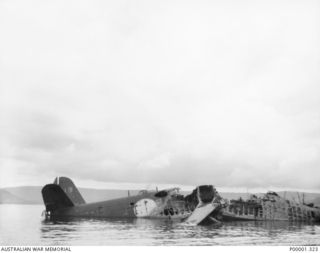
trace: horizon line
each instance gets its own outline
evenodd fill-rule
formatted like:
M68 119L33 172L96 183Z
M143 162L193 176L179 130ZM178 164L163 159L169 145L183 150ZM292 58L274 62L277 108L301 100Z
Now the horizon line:
M314 193L319 193L320 195L320 190L312 189L305 189L301 188L299 189L279 187L227 187L213 186L219 191L217 192L232 193L262 193L270 191L281 192L291 192ZM153 190L157 190L155 186L154 189L146 189L147 187L136 188L136 187L131 188L126 188L122 187L118 188L107 187L101 188L103 187L98 187L82 186L76 185L77 188L96 190L127 190L131 191L148 190L152 191ZM14 186L8 186L0 187L0 190L4 190L10 188L34 187L44 187L44 185L16 185ZM181 187L177 187L182 191L191 191L197 187L198 186L184 186L178 185ZM158 190L166 189L170 187L161 188ZM158 184L159 186L164 184Z

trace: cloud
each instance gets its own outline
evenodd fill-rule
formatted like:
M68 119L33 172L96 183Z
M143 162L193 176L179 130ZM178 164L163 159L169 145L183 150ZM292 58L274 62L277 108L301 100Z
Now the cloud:
M53 3L34 0L34 5L29 5L20 1L0 3L0 31L4 38L0 42L0 156L1 184L43 184L57 175L66 175L76 179L108 182L155 183L192 185L206 183L229 187L280 187L319 189L320 125L320 102L319 73L320 51L319 2L285 1L269 2L265 4L248 1L240 5L231 1L223 3L166 1L161 4L140 1L94 2L78 1L71 4L60 1Z

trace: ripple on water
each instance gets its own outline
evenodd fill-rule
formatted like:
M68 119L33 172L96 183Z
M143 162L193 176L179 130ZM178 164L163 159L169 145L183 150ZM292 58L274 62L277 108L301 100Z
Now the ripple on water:
M43 207L39 205L0 205L0 244L5 245L320 245L320 226L316 224L281 222L262 222L258 221L242 222L233 222L225 223L221 226L191 226L179 223L169 221L145 219L112 220L104 219L77 219L54 221L45 221L41 220L41 214Z

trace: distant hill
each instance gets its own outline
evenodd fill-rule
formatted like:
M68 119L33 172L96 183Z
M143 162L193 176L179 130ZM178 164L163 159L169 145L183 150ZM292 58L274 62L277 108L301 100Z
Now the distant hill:
M89 202L94 202L108 200L118 198L127 197L128 195L128 190L124 190L106 189L95 189L83 188L79 188L79 190L86 202L91 203ZM129 191L130 195L135 195L140 191L135 190L131 190Z
M43 203L42 201L41 188L43 187L37 186L23 186L19 187L12 187L2 189L21 199L27 202L34 204L39 204Z
M241 197L243 199L248 199L250 195L251 194L246 193L242 193L226 192L219 192L219 193L222 198L229 199L229 200L232 199L239 199Z
M6 194L6 201L1 201L1 195L0 198L0 203L18 203L43 204L43 200L42 198L41 191L42 187L38 186L22 186L20 187L11 187L0 189L0 192L3 192L3 194ZM81 194L87 203L107 200L111 199L124 197L128 196L128 190L100 189L78 188ZM130 190L130 194L133 195L137 194L140 191L134 190Z
M43 204L41 192L42 186L23 186L21 187L11 187L0 189L0 204L6 203L29 204ZM107 200L124 197L128 196L128 190L102 189L79 188L79 190L86 202L88 203ZM290 200L294 200L299 202L299 197L302 202L303 194L305 203L313 203L316 205L320 206L320 193L301 193L286 191L288 192L278 192L279 195L286 198ZM222 197L228 199L240 199L238 198L246 199L251 195L247 193L223 192L219 192ZM130 195L134 195L138 193L138 190L130 190ZM190 193L182 191L181 194L185 195ZM264 193L256 193L256 195L260 196Z
M316 197L318 198L313 199L313 201L312 201L316 206L320 206L320 197Z
M31 203L27 201L19 197L18 197L7 191L2 189L0 189L0 204L29 204Z
M304 200L305 203L311 203L311 202L316 204L316 199L319 198L320 198L320 194L318 193L310 193L298 192L286 191L282 191L277 193L282 197L286 198L290 200L295 200L293 201L299 202Z

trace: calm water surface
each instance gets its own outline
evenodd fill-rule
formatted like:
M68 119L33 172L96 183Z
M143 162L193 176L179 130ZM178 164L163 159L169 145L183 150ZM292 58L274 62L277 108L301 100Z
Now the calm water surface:
M38 205L0 205L0 245L88 245L92 246L99 245L210 245L320 245L320 228L319 224L279 222L231 222L225 223L221 226L190 226L180 223L174 223L169 221L140 219L124 220L107 220L85 219L52 222L44 221L41 216L44 206Z

